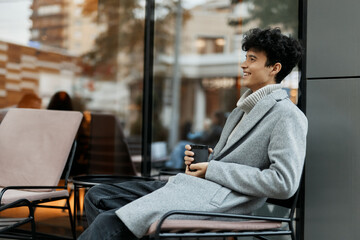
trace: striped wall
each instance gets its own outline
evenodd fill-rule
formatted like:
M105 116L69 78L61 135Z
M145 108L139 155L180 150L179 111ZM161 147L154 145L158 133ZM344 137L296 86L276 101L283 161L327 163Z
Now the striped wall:
M78 58L72 57L57 53L39 50L34 48L24 46L0 41L0 108L16 105L23 95L23 94L31 92L39 95L39 75L44 72L55 74L60 74L65 71L70 71L75 75L80 72L78 65Z

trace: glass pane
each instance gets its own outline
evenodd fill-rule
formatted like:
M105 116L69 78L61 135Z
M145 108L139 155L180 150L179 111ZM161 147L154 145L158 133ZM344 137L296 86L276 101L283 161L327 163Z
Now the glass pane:
M154 168L168 167L183 168L183 161L184 145L191 142L206 144L213 147L217 141L226 117L236 105L237 100L246 89L241 87L241 71L240 64L246 55L241 49L241 43L244 32L255 27L280 27L283 33L297 37L298 28L298 1L241 0L225 1L204 0L156 1L154 77L153 140L154 150L157 149L152 158ZM283 81L284 87L288 89L293 101L297 102L297 91L300 72L296 69Z
M79 152L75 166L75 173L110 173L133 174L131 166L122 162L124 158L131 162L126 156L127 149L123 142L123 134L129 142L130 151L134 158L140 160L141 146L143 59L145 5L144 1L110 0L18 0L14 1L1 1L0 6L0 106L5 113L8 108L20 107L19 101L27 94L32 94L41 101L41 105L28 104L26 107L78 110L84 113L84 121L79 134ZM66 99L66 94L71 98L71 106L52 104L51 98L59 91L58 100Z

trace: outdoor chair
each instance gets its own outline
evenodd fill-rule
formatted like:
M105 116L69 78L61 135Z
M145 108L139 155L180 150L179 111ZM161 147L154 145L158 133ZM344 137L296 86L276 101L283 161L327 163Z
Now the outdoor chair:
M153 223L149 229L147 235L149 235L151 239L160 239L169 238L173 239L194 238L202 238L221 237L225 239L228 237L235 237L239 238L252 236L258 239L269 239L265 236L271 236L290 235L292 240L296 239L293 225L295 221L294 217L299 193L299 189L294 196L286 200L272 199L268 199L267 203L282 207L288 209L289 213L287 217L266 216L248 215L226 214L205 212L187 211L171 211L167 213L158 221ZM173 219L174 216L184 216L201 217L206 219Z
M102 174L119 175L134 176L137 174L133 163L122 127L118 118L114 114L91 113L90 128L90 136L88 153L89 163L89 168L87 174Z
M27 217L17 218L12 217L10 218L3 218L5 217L0 218L0 237L14 238L15 237L8 233L6 233L18 227L31 222L32 234L31 236L34 240L35 236L35 224L33 211L34 211L32 207L31 208L31 203L26 199L20 199L18 200L6 205L0 206L0 212L16 207L25 206L29 209L29 213Z
M11 109L6 115L0 126L0 197L1 211L5 209L19 207L24 205L29 207L29 217L24 221L32 222L31 235L33 239L39 236L45 236L45 234L37 233L34 222L34 212L37 207L67 209L72 232L72 236L75 240L76 236L69 201L69 193L67 187L68 179L76 147L75 137L77 133L82 117L81 112L26 109ZM18 229L14 230L12 229L18 225L24 223L15 223L10 220L10 224L0 230L0 237L15 238L15 239L30 238ZM57 200L66 200L65 206L61 204L51 205L49 203ZM59 184L61 176L65 169L63 183Z
M95 113L87 113L89 121L89 145L86 154L88 161L86 174L80 174L72 177L72 181L74 189L74 224L81 227L86 227L87 225L83 204L83 200L87 190L96 185L103 184L110 184L128 181L149 181L153 180L152 178L139 176L134 165L133 160L128 144L127 140L123 131L122 125L118 118L113 114Z

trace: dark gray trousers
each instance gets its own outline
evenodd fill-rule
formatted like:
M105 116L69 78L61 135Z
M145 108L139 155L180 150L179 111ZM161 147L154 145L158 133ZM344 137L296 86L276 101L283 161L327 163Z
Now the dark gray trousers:
M91 239L98 240L108 240L112 239L123 240L133 240L137 239L132 233L118 217L115 213L116 210L129 203L164 186L167 183L163 181L131 181L122 183L97 185L91 188L86 194L84 202L84 206L89 227L79 236L79 240Z

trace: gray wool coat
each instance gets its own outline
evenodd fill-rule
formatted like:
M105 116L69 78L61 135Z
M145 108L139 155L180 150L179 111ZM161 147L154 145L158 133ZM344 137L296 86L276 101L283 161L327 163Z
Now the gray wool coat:
M151 193L117 210L116 214L135 235L140 238L145 235L150 225L157 220L165 213L171 210L190 210L229 213L249 213L262 206L268 197L272 198L285 199L291 197L298 188L303 167L306 148L307 120L305 116L289 99L287 94L284 90L280 89L271 93L260 100L242 121L228 144L226 144L228 137L245 112L238 108L234 109L228 118L219 141L214 150L212 159L209 163L205 179L199 178L184 174L179 174L169 179L168 183L162 188Z

